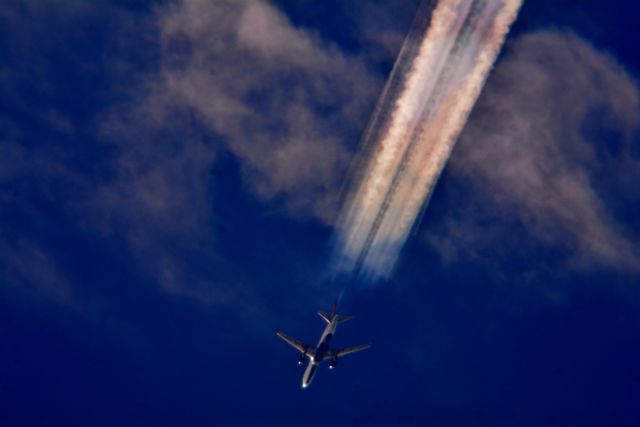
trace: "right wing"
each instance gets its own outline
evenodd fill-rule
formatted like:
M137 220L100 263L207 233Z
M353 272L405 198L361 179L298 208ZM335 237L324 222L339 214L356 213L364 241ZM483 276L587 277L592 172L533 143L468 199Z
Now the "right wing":
M311 351L314 348L297 340L279 331L276 334L290 345L298 350L299 352L310 355Z
M367 345L362 345L350 347L334 350L332 351L332 355L336 357L341 357L343 356L370 348L372 346L369 344L365 344Z

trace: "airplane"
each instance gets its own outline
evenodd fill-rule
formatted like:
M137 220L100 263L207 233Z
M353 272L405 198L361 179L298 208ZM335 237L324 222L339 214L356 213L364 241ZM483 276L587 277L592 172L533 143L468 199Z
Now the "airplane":
M302 379L302 388L307 388L311 383L321 362L330 358L329 369L334 369L337 365L340 357L369 348L371 344L350 347L339 349L331 349L329 346L338 324L345 322L354 318L354 316L344 316L336 313L336 305L334 302L331 314L321 311L317 313L325 320L327 324L316 347L305 344L277 330L277 335L293 347L297 349L301 354L298 360L298 365L302 365L308 356L309 362Z

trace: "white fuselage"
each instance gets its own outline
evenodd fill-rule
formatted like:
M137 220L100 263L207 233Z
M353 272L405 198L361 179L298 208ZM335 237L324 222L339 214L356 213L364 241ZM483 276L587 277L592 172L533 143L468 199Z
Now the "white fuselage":
M328 323L323 332L313 355L308 355L309 359L309 363L303 375L302 382L302 387L305 388L309 386L312 381L320 363L329 355L330 345L330 341L335 333L338 322L338 316L333 315L330 323Z

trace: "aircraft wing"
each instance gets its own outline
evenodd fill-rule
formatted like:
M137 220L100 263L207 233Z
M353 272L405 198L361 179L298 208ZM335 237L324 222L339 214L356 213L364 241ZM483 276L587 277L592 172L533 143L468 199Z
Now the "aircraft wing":
M279 331L276 334L290 345L295 348L300 352L310 355L312 352L313 347L303 343Z
M332 350L332 355L336 357L341 357L345 355L353 353L370 348L372 346L369 344L365 344L367 345L362 345L350 347L345 348L341 349Z

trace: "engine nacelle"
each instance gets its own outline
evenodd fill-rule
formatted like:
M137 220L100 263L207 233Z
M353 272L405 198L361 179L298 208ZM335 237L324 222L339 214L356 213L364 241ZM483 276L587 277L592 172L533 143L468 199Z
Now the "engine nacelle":
M301 354L297 362L297 363L299 366L304 364L305 360L305 355L303 354Z
M329 369L333 369L337 366L338 362L338 358L337 357L333 357L329 364Z

